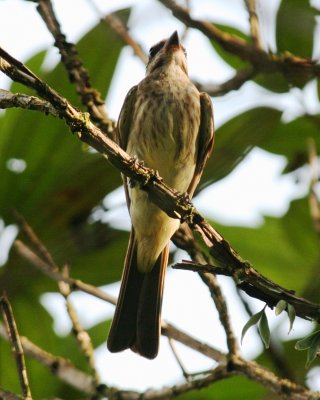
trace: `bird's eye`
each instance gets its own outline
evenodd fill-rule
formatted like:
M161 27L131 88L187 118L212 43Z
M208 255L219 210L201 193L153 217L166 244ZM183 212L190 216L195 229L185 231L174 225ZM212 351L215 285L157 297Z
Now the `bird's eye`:
M149 60L150 60L155 57L155 56L163 47L165 43L165 40L163 40L161 41L155 45L150 48L149 53Z

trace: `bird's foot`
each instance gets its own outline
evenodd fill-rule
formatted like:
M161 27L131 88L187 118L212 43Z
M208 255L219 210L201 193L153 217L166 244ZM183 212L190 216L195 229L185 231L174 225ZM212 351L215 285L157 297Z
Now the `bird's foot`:
M193 224L193 219L195 208L192 203L189 194L186 192L178 195L177 205L183 208L184 212L184 214L180 217L181 223L186 222L190 224Z

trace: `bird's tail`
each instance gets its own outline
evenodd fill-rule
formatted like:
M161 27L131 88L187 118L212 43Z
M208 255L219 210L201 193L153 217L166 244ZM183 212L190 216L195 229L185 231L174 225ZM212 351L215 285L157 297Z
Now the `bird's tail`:
M132 232L130 238L121 285L119 296L107 343L108 349L112 352L118 352L130 348L144 357L151 359L155 358L158 352L161 324L161 309L164 281L168 261L169 245L167 245L158 258L154 266L150 272L143 273L138 270L137 259L137 245L134 236L134 232Z

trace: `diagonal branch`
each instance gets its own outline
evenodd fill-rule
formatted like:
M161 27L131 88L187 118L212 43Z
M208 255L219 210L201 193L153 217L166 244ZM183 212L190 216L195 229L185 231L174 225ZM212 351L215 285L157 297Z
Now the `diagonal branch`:
M314 60L301 58L288 53L279 55L268 53L254 45L249 44L240 37L224 32L219 29L211 22L204 20L200 20L192 17L187 9L179 5L173 0L159 0L164 6L171 10L174 16L189 27L197 29L206 35L210 39L216 41L224 50L237 56L243 60L248 61L258 72L267 73L281 72L289 80L294 84L297 76L301 79L307 80L316 77L320 77L320 65Z
M3 109L18 107L19 108L38 111L43 113L46 115L50 114L55 117L58 117L59 115L55 108L48 102L38 98L39 97L17 93L13 93L4 89L0 89L0 108Z
M0 303L5 324L8 338L10 342L15 359L17 367L18 374L23 397L26 400L31 400L32 398L26 367L24 356L24 353L17 327L11 306L6 296L4 294L0 299Z
M246 7L249 15L250 29L252 39L255 47L260 48L262 48L260 36L258 15L256 8L256 0L245 0Z
M320 315L320 305L309 301L299 296L295 295L294 291L284 288L268 279L262 275L249 264L244 263L244 264L241 268L237 269L226 267L217 267L212 265L196 264L194 262L184 261L173 266L173 268L187 270L197 272L206 272L218 275L223 275L233 277L238 287L244 291L250 296L258 299L266 303L272 309L280 300L284 300L295 308L296 315L302 318L319 321Z
M103 134L90 120L87 114L81 112L55 91L31 72L27 67L0 48L0 69L14 80L34 89L39 95L49 102L57 110L59 117L63 118L72 131L77 133L79 139L88 144L107 157L111 164L134 181L141 185L141 189L147 192L151 201L173 218L177 218L183 221L187 221L191 228L199 233L203 240L210 250L210 254L215 260L221 271L225 270L227 274L231 274L240 280L250 271L252 279L247 289L251 296L259 298L274 298L274 294L270 289L278 287L278 295L283 295L289 303L293 302L298 315L303 318L308 318L319 320L320 312L320 305L312 303L297 297L272 282L271 286L265 283L266 279L261 277L257 272L248 262L243 260L233 247L207 222L188 199L166 185L158 173L146 167L130 156L115 143Z
M37 9L48 29L54 37L56 46L60 51L62 62L63 62L68 73L70 82L74 83L83 105L85 105L94 123L104 132L112 137L112 135L114 128L114 122L108 118L106 111L104 102L99 91L91 86L89 74L83 64L73 43L67 42L66 37L62 32L51 2L51 0L32 0L38 3Z

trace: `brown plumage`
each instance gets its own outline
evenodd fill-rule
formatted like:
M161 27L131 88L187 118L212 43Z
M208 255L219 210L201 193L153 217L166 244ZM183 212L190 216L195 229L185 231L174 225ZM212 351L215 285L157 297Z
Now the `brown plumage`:
M136 86L129 91L121 111L118 123L118 138L120 146L139 160L143 160L146 166L156 170L168 185L183 193L187 191L191 198L199 181L206 161L212 150L214 137L212 107L210 97L205 93L200 93L188 77L185 51L179 40L177 32L174 32L169 39L160 42L151 48L146 77ZM107 344L110 352L117 352L129 348L147 358L155 358L158 352L161 323L160 316L165 274L168 260L170 238L179 227L179 220L171 218L148 199L147 193L136 186L131 187L126 177L123 177L127 201L132 223L132 228L125 263L119 297Z

